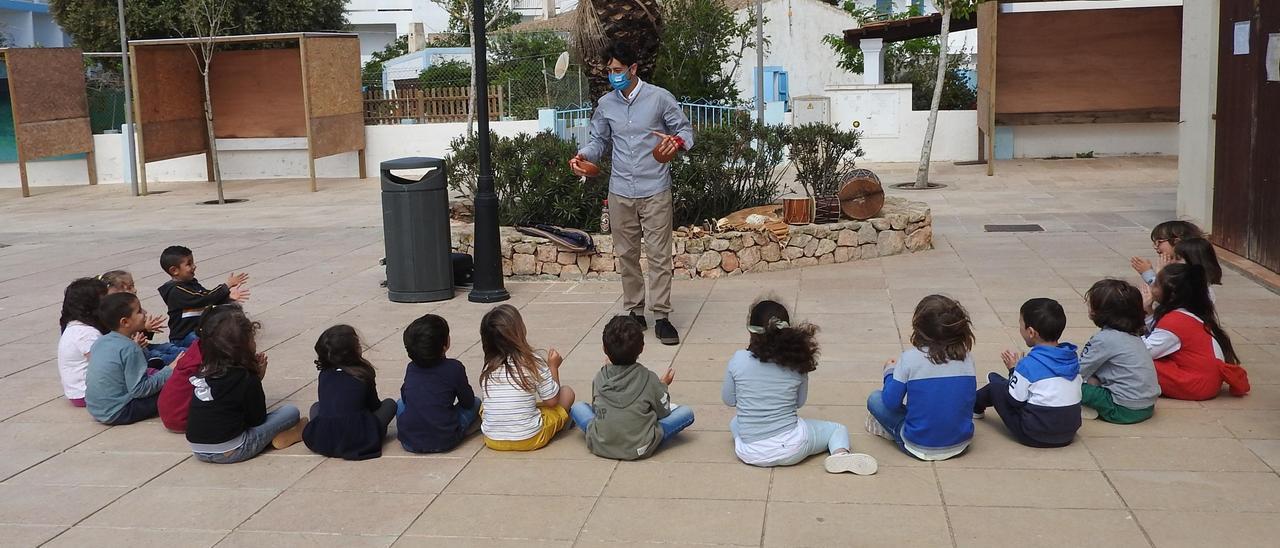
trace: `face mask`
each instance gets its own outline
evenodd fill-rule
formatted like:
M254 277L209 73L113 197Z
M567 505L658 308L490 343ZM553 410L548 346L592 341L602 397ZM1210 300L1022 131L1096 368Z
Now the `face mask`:
M630 78L629 73L624 73L620 74L610 73L608 76L609 83L614 90L621 91L627 88L630 84Z

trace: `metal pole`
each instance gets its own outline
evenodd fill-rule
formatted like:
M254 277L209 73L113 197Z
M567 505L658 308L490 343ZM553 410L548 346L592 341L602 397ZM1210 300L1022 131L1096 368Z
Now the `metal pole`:
M763 12L762 8L763 0L756 0L755 4L756 30L756 51L757 55L756 80L756 100L757 122L763 124L765 107L764 102L764 67Z
M505 288L501 263L500 240L498 213L498 201L494 188L494 180L491 163L489 123L486 39L484 0L473 0L473 47L477 87L486 91L474 94L478 126L478 157L479 172L476 195L474 201L474 240L473 244L474 264L473 287L468 298L471 302L490 303L508 300L510 296Z
M124 86L125 120L128 131L123 131L129 153L126 161L128 174L130 181L130 191L132 196L139 196L139 183L137 179L137 155L133 123L133 107L130 62L127 47L127 37L124 6L124 0L117 0L119 33L121 50L123 82Z

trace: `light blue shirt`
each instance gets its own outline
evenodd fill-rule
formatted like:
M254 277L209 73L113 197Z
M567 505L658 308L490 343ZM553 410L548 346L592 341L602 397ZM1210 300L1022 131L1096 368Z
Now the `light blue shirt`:
M86 408L95 419L101 422L109 422L117 418L131 400L150 396L159 392L172 373L172 368L166 368L150 376L146 376L147 360L140 346L134 341L117 332L112 331L98 339L91 347L86 386Z
M638 82L633 97L629 100L616 90L601 97L592 116L589 140L579 153L592 162L597 162L609 144L613 147L609 188L610 193L627 198L646 198L668 190L671 185L669 166L652 158L652 152L661 140L654 131L683 138L685 149L693 148L694 140L691 124L670 92L655 85Z
M808 375L771 363L761 362L749 351L744 349L736 352L730 360L722 386L722 399L724 403L737 409L735 418L737 435L744 443L751 443L793 430L796 426L798 408L803 406L807 397Z

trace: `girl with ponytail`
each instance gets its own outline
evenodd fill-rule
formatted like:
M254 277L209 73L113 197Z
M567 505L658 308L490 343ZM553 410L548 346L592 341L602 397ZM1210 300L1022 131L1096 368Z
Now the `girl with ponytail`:
M748 319L749 344L746 349L737 351L730 360L722 387L722 400L726 405L737 408L730 425L735 442L735 454L746 464L764 467L795 465L814 454L829 453L823 463L828 473L849 472L860 475L874 474L877 468L876 460L870 455L851 453L848 429L840 423L799 418L797 409L805 404L810 372L816 370L819 350L815 337L817 327L807 323L792 325L786 307L773 300L761 300L751 307Z
M1217 397L1225 381L1232 396L1244 396L1250 389L1247 372L1242 368L1228 335L1220 326L1210 294L1206 270L1202 265L1174 263L1161 270L1151 288L1151 297L1157 304L1154 309L1154 329L1144 340L1154 360L1162 395L1175 399L1192 400L1207 400Z

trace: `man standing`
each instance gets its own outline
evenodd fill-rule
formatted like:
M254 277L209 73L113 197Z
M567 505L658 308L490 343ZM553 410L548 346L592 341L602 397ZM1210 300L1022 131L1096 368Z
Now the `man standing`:
M663 88L643 82L637 77L637 55L624 44L613 44L604 55L608 60L609 82L614 90L600 98L591 120L589 141L569 163L575 174L584 176L581 161L598 162L608 145L612 144L611 171L608 202L611 232L623 282L624 306L630 316L647 328L644 312L646 300L644 276L640 267L640 245L643 237L648 263L650 309L655 317L655 334L664 345L679 345L679 334L669 320L671 309L673 202L668 162L681 150L687 150L693 146L692 126L672 94Z

